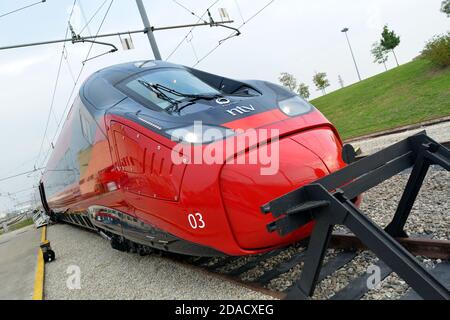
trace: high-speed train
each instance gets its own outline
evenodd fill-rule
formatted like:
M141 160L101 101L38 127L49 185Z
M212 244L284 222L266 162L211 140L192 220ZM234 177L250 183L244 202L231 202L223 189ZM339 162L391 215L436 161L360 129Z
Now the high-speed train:
M141 61L108 67L95 73L82 84L50 157L40 183L40 192L43 206L55 221L63 221L97 231L110 240L115 249L145 253L154 249L198 256L232 255L237 256L261 253L299 241L309 236L313 226L312 222L286 237L266 231L271 216L261 214L260 207L270 201L346 166L342 158L342 142L334 126L311 104L281 86L264 81L239 81L183 66L160 61Z

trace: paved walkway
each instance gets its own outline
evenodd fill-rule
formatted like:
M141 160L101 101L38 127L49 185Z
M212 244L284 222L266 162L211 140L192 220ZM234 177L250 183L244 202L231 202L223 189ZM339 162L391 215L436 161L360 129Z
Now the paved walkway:
M374 138L370 138L351 142L351 143L355 148L360 147L364 155L372 154L393 144L415 134L424 130L426 130L428 135L432 138L438 142L446 142L450 141L450 121L446 122L424 127L417 129L411 130L404 132L387 135Z
M28 300L32 298L34 286L35 271L40 240L40 230L36 230L34 225L4 234L0 236L0 300Z

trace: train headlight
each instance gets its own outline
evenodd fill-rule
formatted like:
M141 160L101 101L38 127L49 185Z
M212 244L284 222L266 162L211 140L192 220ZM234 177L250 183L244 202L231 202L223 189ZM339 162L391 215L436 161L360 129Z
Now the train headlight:
M289 116L296 116L308 113L313 109L313 106L306 101L301 98L297 96L293 97L279 102L279 107L283 113L284 113Z
M193 125L185 127L174 129L168 130L167 133L171 135L171 139L174 141L183 142L191 144L206 144L217 141L223 140L231 136L236 135L234 131L223 127L207 125L203 125L201 121L196 121Z

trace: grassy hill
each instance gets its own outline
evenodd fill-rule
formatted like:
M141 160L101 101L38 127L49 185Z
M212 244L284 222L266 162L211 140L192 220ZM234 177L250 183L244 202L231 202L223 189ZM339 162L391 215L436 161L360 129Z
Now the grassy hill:
M450 115L450 68L437 70L426 60L416 60L389 71L311 101L326 117L336 125L343 138L347 139L388 129L416 123L423 121Z

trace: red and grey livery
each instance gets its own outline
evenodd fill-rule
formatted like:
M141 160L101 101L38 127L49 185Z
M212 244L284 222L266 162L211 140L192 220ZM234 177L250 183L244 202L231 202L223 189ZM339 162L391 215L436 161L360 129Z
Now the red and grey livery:
M260 207L271 200L340 169L345 166L341 155L342 143L334 126L316 109L307 102L280 86L262 81L237 81L186 67L158 61L144 61L113 66L96 72L82 86L68 116L41 181L41 196L44 207L54 218L96 230L111 239L115 248L126 250L130 248L153 248L191 255L207 256L224 255L246 255L260 253L304 239L310 235L312 223L285 237L267 231L266 226L272 219L260 213ZM274 140L264 136L243 145L235 144L232 154L224 152L222 162L211 164L193 163L188 154L179 154L185 161L174 164L173 153L177 145L183 144L195 152L214 147L218 150L225 147L226 143L238 138L240 130L278 130L279 165L275 175L261 175L261 164L251 164L246 160L270 147ZM198 140L191 128L200 120L204 129L213 129L224 134L222 139Z

